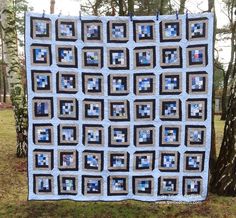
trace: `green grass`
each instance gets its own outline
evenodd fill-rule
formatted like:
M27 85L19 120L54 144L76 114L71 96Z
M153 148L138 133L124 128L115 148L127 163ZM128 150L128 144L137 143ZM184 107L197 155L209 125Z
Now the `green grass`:
M210 194L207 200L201 203L193 204L179 204L149 203L134 201L127 201L107 203L105 202L93 202L87 203L68 201L27 201L27 182L26 159L17 159L15 155L15 133L13 115L11 110L0 110L0 122L1 126L0 131L0 217L105 217L103 218L112 217L196 217L236 217L236 198L228 197L222 197ZM219 117L216 117L216 124L217 136L219 140L219 147L223 131L223 122L219 121Z

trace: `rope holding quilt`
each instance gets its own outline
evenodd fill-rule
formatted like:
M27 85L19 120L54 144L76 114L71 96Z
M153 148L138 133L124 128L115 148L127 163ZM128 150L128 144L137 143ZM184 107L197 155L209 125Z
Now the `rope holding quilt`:
M78 17L40 14L28 12L25 18L26 31L25 36L28 96L29 125L28 132L29 147L28 152L28 180L30 200L50 200L69 199L79 201L114 201L130 199L145 201L158 201L163 200L192 202L205 200L208 190L208 177L211 134L213 61L213 17L212 13L181 15L160 15L157 20L156 16L134 16L132 20L128 17L98 17L92 16Z

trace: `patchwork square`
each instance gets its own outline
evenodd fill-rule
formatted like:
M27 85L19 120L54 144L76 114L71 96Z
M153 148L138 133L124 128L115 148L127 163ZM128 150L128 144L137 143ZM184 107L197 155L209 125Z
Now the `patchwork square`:
M111 100L108 102L109 108L108 107L109 113L109 120L112 121L129 121L130 119L130 108L129 101L125 100L121 101L115 100Z
M54 161L53 150L45 149L35 149L33 152L34 166L34 170L52 170L54 167Z
M199 195L199 197L202 193L202 189L203 185L202 177L198 176L184 176L183 179L183 195L186 196L194 196Z
M208 18L204 18L205 17L201 18L191 18L187 20L186 27L186 36L188 40L193 41L202 40L206 40L208 37Z
M108 138L108 146L111 147L128 147L130 143L130 130L129 126L124 125L120 126L117 125L113 125L109 127Z
M141 73L137 74L134 74L134 93L137 95L144 95L148 96L151 95L155 95L156 89L156 79L155 74L151 73Z
M145 196L150 195L151 197L154 193L154 178L151 176L133 176L132 180L133 194L136 195Z
M206 45L191 45L186 48L186 52L187 56L186 59L187 63L187 67L204 67L208 65L208 52L207 54L208 46Z
M134 164L133 162L134 171L152 171L154 169L155 163L155 151L137 151L133 154L133 158Z
M185 145L189 147L201 147L205 146L206 142L206 127L202 125L186 125L185 130Z
M84 124L83 127L83 144L86 146L103 146L104 144L104 129L102 125L88 124Z
M181 68L182 66L182 48L179 46L170 46L166 47L160 47L160 66L163 68Z
M154 42L155 40L156 35L155 30L155 22L152 20L140 21L137 20L133 21L133 31L134 41L137 42Z
M31 71L32 81L32 90L37 93L52 93L52 73L49 71L33 70Z
M134 120L137 121L151 121L155 119L155 100L153 99L151 100L135 100L134 103Z
M58 194L61 195L77 195L78 191L78 177L74 175L59 175L58 178Z
M160 102L160 118L161 120L174 121L180 121L182 117L182 113L181 104L182 106L181 100L169 99L161 99Z
M33 124L33 143L37 145L53 145L54 143L54 136L53 125L51 124Z
M33 45L32 43L30 50L30 54L31 58L30 58L32 67L33 66L50 66L52 64L52 60L51 45L45 44L38 44L34 43Z
M53 98L51 97L34 97L32 100L33 113L32 115L33 119L38 120L47 120L52 119L54 115L53 110Z
M160 146L176 147L180 145L181 143L181 126L173 125L162 125L160 128Z
M67 149L69 150L58 150L58 169L61 171L77 171L78 169L78 152L77 150L73 150Z
M58 145L77 145L78 143L78 134L79 130L78 129L78 125L72 124L60 124L57 129L58 131Z
M100 176L83 175L82 178L82 194L86 196L93 196L102 195L103 193L103 178Z
M165 172L178 172L179 170L179 162L180 156L179 152L175 151L160 151L159 154L159 167L158 167L160 171Z
M178 186L179 182L179 178L174 176L161 176L160 178L159 176L158 183L159 183L158 188L158 195L177 195L179 193Z
M153 69L156 65L156 61L155 57L156 53L156 48L153 46L147 46L143 47L138 47L134 48L134 55L133 53L134 61L133 59L134 65L134 69Z
M86 120L100 121L104 119L104 100L92 99L84 99L83 102L83 119Z
M121 96L128 95L130 92L130 78L129 74L110 74L108 77L108 95L115 96Z
M129 22L126 20L110 20L112 21L108 21L107 25L107 29L108 43L125 43L129 41Z
M156 130L154 125L135 125L134 128L134 145L138 147L144 147L155 146L156 138Z
M58 66L61 67L72 67L76 68L77 66L77 61L78 63L77 56L77 48L74 46L65 46L59 45L61 46L56 46L56 61Z
M96 172L103 171L103 165L104 161L103 158L103 151L97 151L89 150L85 150L82 155L83 155L83 170L88 171L92 171Z
M130 156L128 152L109 152L108 155L108 170L111 171L115 171L120 172L125 171L129 171Z
M76 41L77 39L77 21L72 19L61 19L61 18L56 20L56 40L59 41Z
M186 102L186 120L195 121L204 121L206 119L207 115L207 109L206 111L207 105L207 100L205 99L188 99Z
M87 43L101 43L103 41L103 37L102 22L98 20L85 20L81 21L81 30L82 40Z
M186 87L187 93L192 94L207 94L208 90L208 74L205 72L187 72L186 85Z
M58 72L56 76L57 82L57 93L63 93L74 94L78 92L78 73L76 72Z
M167 72L160 75L160 94L163 95L176 95L181 93L182 91L182 74L180 73L170 72L172 73Z
M128 193L128 176L123 176L115 175L113 176L108 176L107 180L108 188L108 194L109 196L114 195L127 195Z
M52 175L50 174L33 174L33 190L34 194L41 195L53 195L54 193L54 187L53 182L54 184L54 179Z
M205 152L191 151L189 151L184 153L184 171L187 172L193 173L196 172L201 172L203 170L204 166Z
M46 40L50 40L51 38L51 20L49 18L31 17L30 21L31 23L31 30L30 34L32 39Z
M82 89L84 94L89 95L102 95L104 91L104 82L103 75L100 73L83 73L82 76Z
M126 48L121 48L123 47L117 48L113 48L111 47L107 49L107 50L108 68L112 70L128 70L129 68L129 50Z
M182 38L182 20L178 19L179 20L164 20L160 22L160 40L161 42L165 42L180 41Z
M62 120L77 120L78 118L78 102L76 98L58 98L57 101L58 105L58 109L57 114L58 118Z
M84 47L82 50L82 67L86 69L86 68L93 69L101 69L103 66L103 47Z

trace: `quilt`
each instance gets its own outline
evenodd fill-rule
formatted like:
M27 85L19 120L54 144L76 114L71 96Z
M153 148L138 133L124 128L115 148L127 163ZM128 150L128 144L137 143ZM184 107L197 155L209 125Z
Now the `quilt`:
M25 17L25 48L27 72L28 104L29 125L28 130L28 200L50 200L69 199L79 201L114 201L130 199L145 201L202 201L207 197L209 158L211 139L213 54L213 17L211 13L181 15L142 16L126 17L69 16L41 14L29 12Z

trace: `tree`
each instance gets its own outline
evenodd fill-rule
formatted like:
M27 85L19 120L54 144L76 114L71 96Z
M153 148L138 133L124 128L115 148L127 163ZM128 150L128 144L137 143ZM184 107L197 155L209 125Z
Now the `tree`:
M184 14L185 4L186 0L180 0L180 3L179 14Z
M1 24L3 31L3 38L5 53L5 59L7 66L7 77L11 99L13 107L14 114L16 127L17 141L17 153L16 151L18 157L25 157L27 153L27 104L23 86L22 82L22 78L20 62L18 57L17 40L16 41L17 35L16 24L14 6L13 0L4 0L6 1L1 1L0 8L2 12L1 20Z
M234 73L233 82L229 99L227 112L226 115L226 121L224 129L224 134L220 152L211 181L211 191L220 195L236 196L236 84L235 71ZM235 70L235 64L234 67Z
M50 13L53 14L54 14L55 8L55 0L50 0Z

